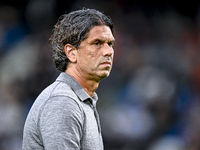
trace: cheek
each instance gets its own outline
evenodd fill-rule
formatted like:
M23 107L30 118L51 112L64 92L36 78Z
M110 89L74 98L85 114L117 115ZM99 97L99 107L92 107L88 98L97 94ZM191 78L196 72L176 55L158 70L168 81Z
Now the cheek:
M89 56L87 57L93 58L98 56L99 54L97 53L100 53L96 50L90 50L87 55Z
M89 55L88 56L87 59L88 57L88 62L90 62L94 64L96 63L94 62L98 62L100 58L100 53L96 52L91 52L87 54Z
M98 61L94 54L91 53L89 54L85 57L82 57L79 62L81 66L87 68L91 68L95 67L97 63L96 62Z
M92 48L88 48L88 46L85 50L84 54L82 53L78 53L80 54L79 57L79 61L80 65L85 65L85 67L93 66L94 67L98 65L98 62L100 62L101 51L99 49L99 51Z

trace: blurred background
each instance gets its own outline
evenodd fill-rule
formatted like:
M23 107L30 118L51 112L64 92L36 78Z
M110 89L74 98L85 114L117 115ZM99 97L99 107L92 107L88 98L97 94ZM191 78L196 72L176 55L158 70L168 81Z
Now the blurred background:
M49 39L54 25L61 14L86 7L87 8L95 8L111 17L115 25L115 34L116 42L114 47L115 51L114 65L110 76L102 81L97 91L99 97L98 108L101 120L103 139L104 137L105 150L200 150L200 50L200 1L150 1L146 2L141 0L75 0L71 1L53 0L22 0L18 1L8 0L1 0L0 3L0 150L21 150L23 128L25 119L32 104L38 95L43 89L54 81L60 72L56 70L51 57Z

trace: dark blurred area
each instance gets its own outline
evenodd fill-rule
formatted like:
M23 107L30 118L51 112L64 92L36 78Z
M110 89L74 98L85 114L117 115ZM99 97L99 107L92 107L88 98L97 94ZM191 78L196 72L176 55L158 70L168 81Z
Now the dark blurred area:
M61 14L86 7L87 8L94 8L102 12L111 17L115 25L115 33L116 43L114 47L115 51L114 65L110 76L102 81L97 91L99 97L98 108L101 120L102 129L105 146L105 150L200 150L200 49L200 3L197 1L153 1L147 2L143 1L121 0L104 0L100 1L94 0L75 0L71 1L53 0L22 0L18 1L0 0L0 114L0 150L21 150L23 126L26 116L32 104L40 92L47 86L55 80L59 73L54 66L51 56L49 40L54 25Z

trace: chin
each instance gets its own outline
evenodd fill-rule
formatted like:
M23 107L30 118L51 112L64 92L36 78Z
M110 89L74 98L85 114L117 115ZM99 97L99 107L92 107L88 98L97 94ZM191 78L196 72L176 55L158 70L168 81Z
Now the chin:
M103 73L98 75L98 76L100 79L101 80L109 76L110 74L110 72L105 72Z

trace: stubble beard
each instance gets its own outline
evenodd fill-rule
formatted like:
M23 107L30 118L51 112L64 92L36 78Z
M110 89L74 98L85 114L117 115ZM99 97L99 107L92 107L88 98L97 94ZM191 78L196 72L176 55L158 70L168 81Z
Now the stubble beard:
M101 81L102 80L110 75L111 67L110 69L105 71L105 69L103 73L98 73L96 74L97 80L97 81Z

